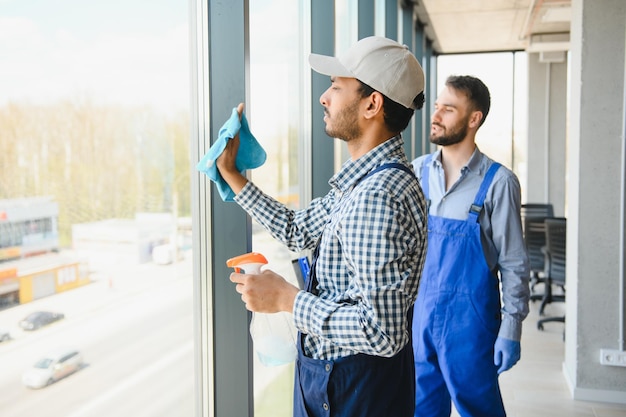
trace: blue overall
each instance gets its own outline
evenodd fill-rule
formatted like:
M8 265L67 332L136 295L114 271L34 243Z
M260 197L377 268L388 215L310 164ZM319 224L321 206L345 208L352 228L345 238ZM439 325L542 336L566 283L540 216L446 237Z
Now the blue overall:
M482 182L466 220L451 219L432 215L428 216L428 247L417 299L414 307L413 340L416 382L416 400L415 417L448 417L451 413L451 399L462 417L502 417L506 415L501 397L494 358L494 345L501 322L499 280L487 265L481 243L479 217L487 191L500 164L494 163L489 168ZM429 158L423 165L421 184L427 201L429 197Z
M332 361L314 359L306 356L303 350L303 341L304 335L300 334L298 346L298 357L295 368L294 401L294 417L412 417L414 412L415 378L411 342L407 344L400 352L390 358L359 354L343 357ZM317 280L315 273L315 266L318 248L316 248L309 276L306 283L306 290L314 293ZM393 163L382 165L368 174L365 178L384 168L395 168L402 169L414 175L413 171L404 165ZM408 317L411 330L412 308Z

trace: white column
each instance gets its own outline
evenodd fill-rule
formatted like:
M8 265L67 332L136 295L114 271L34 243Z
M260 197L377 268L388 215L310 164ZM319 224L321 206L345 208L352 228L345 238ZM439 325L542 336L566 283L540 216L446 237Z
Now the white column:
M567 200L568 204L566 343L564 373L575 399L626 403L626 368L600 365L600 349L618 348L619 328L619 313L620 203L622 131L624 112L624 82L626 14L626 3L622 0L572 0L570 109L569 124Z

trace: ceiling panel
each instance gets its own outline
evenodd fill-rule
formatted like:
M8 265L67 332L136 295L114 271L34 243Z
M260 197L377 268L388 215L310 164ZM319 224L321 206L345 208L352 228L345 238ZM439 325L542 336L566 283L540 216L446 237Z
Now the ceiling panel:
M571 0L417 0L415 10L419 20L424 24L426 34L433 42L433 48L438 53L459 53L497 51L525 50L531 47L531 40L537 41L550 40L549 49L562 49L568 47L571 9ZM558 35L558 42L554 42L554 35Z

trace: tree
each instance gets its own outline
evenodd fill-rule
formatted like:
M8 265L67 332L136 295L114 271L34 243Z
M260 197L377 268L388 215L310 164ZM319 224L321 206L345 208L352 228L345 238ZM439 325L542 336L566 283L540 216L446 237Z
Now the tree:
M59 233L62 245L70 244L72 224L115 218L134 218L136 212L170 212L188 216L190 209L189 115L184 112L168 118L148 107L130 108L96 105L90 100L74 100L45 105L36 105L28 103L10 103L0 109L0 199L52 195L59 204Z

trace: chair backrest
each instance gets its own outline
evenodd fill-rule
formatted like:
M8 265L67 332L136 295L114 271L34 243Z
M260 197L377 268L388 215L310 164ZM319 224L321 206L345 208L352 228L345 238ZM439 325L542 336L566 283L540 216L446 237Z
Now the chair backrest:
M553 205L549 203L528 203L521 205L521 211L520 213L522 218L527 217L554 217L554 212Z
M531 271L536 272L545 272L545 255L542 249L546 243L545 223L544 225L545 217L524 217L523 220L524 235L523 235L529 259Z
M553 283L564 284L566 275L566 219L561 217L554 217L552 218L546 218L544 222L546 229L546 252L548 259L548 273L551 278Z
M524 238L529 258L531 271L536 273L545 271L545 255L542 249L545 245L545 228L544 219L548 217L553 217L553 208L552 204L536 203L528 203L521 206L521 215L523 228Z

